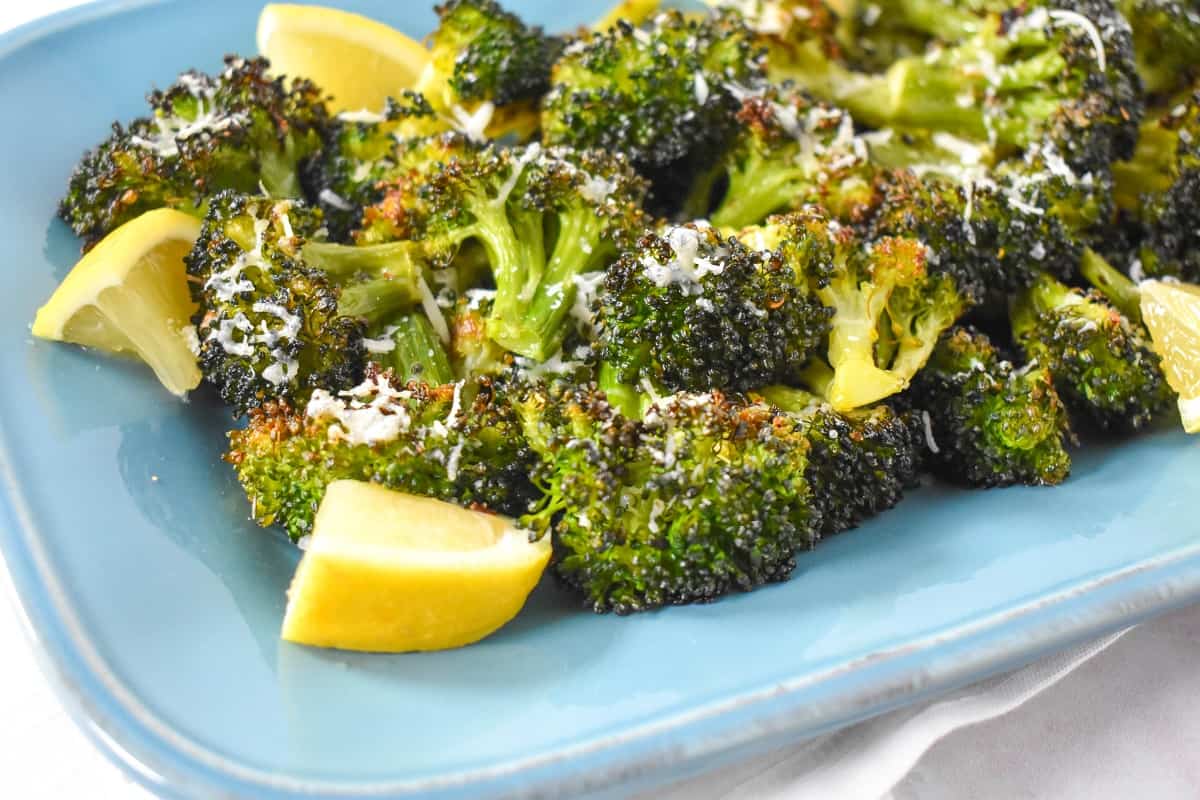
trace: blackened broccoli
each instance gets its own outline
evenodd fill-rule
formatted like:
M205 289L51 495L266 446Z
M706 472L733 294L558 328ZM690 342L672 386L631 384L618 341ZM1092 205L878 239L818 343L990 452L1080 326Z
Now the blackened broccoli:
M115 123L110 138L84 156L71 175L67 193L59 205L59 216L90 246L113 229L152 208L171 207L202 216L206 201L221 190L258 191L260 187L279 199L301 196L300 163L320 148L321 134L328 121L320 90L309 81L269 77L267 60L227 57L223 72L213 77L194 71L184 72L169 89L148 95L152 116L135 120L127 126Z
M593 386L533 392L519 405L529 445L542 457L533 479L546 494L535 511L520 520L526 528L552 533L556 555L554 569L562 580L582 593L585 603L597 611L636 612L664 605L711 601L727 593L786 579L793 569L796 550L812 546L815 538L805 471L808 443L798 425L764 405L736 403L718 393L677 395L657 401L639 422L617 413Z
M487 380L430 387L423 383L400 384L390 372L370 367L362 383L336 395L317 389L304 409L293 410L287 403L268 403L252 412L246 429L231 432L227 460L234 465L251 504L254 519L262 525L280 525L295 540L311 531L313 519L326 487L335 480L349 479L373 482L391 488L512 515L525 512L536 495L528 476L536 459L524 443L520 425L505 390Z
M813 518L818 521L817 529L823 537L855 527L867 519L897 505L906 490L916 485L918 470L922 464L921 451L922 434L913 415L880 405L838 413L818 396L799 389L777 385L758 389L753 394L797 420L810 446L806 474L812 495Z
M602 382L611 391L611 380L638 388L645 382L671 390L743 390L793 377L825 338L831 313L817 300L809 282L819 284L831 270L827 244L805 230L789 231L789 241L783 243L774 230L758 231L750 245L723 237L713 227L690 224L669 229L661 235L649 234L608 269L600 293L596 320L599 357L612 369Z
M732 134L739 103L729 85L753 84L762 73L749 32L732 13L697 20L670 9L655 17L647 27L636 27L622 20L605 32L588 33L570 43L552 69L551 89L543 101L541 118L543 143L622 152L640 167L665 167L694 153L714 150Z
M321 213L297 201L279 201L227 192L213 199L198 241L185 261L199 308L196 321L200 337L199 357L204 376L239 414L272 399L303 403L314 388L344 389L359 383L367 358L364 342L370 325L386 322L388 317L422 302L427 265L419 246L405 242L363 248L319 242Z
M382 113L364 112L347 112L337 115L325 129L320 153L304 163L302 173L305 196L323 211L331 240L345 242L360 224L363 208L379 201L383 195L381 184L397 178L419 165L418 155L436 156L434 149L442 140L434 136L425 149L398 138L401 126L409 119L433 119L434 111L423 96L406 91L397 99L389 98Z
M1071 460L1064 446L1073 439L1065 408L1055 389L1050 369L1032 362L1020 369L1002 358L985 335L967 328L957 328L942 338L927 364L914 381L907 398L929 423L930 447L926 462L941 476L953 482L982 487L1014 485L1057 485L1068 476Z
M1171 402L1172 396L1161 369L1160 361L1140 325L1130 321L1097 292L1086 293L1069 287L1046 275L1015 298L1011 311L1012 333L1027 359L1049 369L1056 388L1071 410L1086 415L1102 429L1129 430L1140 428Z

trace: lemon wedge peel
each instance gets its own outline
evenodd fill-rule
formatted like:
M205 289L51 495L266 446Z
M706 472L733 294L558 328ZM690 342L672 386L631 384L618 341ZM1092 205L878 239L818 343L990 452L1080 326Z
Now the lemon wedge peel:
M551 552L548 538L533 542L508 519L467 510L441 501L409 495L360 481L340 481L330 484L317 515L311 540L293 580L281 634L286 641L307 645L376 652L399 652L448 649L472 643L489 635L517 615L548 564Z
M149 365L165 388L181 397L200 384L201 376L195 353L198 342L190 320L196 308L190 294L183 258L199 236L201 224L196 218L174 209L151 210L115 229L82 257L37 313L31 331L37 338L68 342L109 352L136 356Z
M387 98L413 86L429 62L430 53L422 44L385 24L361 15L326 7L289 4L267 4L260 13L256 34L258 51L269 60L274 73L310 79L332 96L331 111L380 111Z

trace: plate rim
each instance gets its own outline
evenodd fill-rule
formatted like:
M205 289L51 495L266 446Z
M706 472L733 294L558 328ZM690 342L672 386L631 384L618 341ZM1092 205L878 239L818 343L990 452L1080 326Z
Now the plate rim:
M39 664L69 716L98 749L125 774L149 790L172 797L210 796L213 791L333 798L408 796L419 793L458 794L490 790L517 797L593 790L663 774L667 770L776 743L785 737L800 739L819 734L1020 665L1046 653L1115 630L1200 599L1200 541L1100 573L1008 609L945 628L857 659L601 736L548 750L536 756L438 776L350 784L333 780L294 778L240 763L182 735L143 704L100 655L50 563L22 490L7 422L0 420L0 535L0 564L7 568L12 605ZM0 35L0 63L23 49L92 20L173 3L169 0L97 0L36 19ZM905 664L935 645L963 650L949 663L918 668ZM823 697L824 710L809 714L803 701L805 688L834 683L841 690ZM517 789L511 780L527 777Z

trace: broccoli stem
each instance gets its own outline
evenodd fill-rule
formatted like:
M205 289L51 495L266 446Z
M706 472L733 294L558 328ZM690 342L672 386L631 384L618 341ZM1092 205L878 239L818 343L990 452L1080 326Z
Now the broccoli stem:
M541 283L545 262L545 243L540 213L516 213L512 221L503 204L487 201L470 205L477 222L472 228L473 234L483 246L491 265L496 289L492 310L487 323L487 335L506 349L531 358L538 358L538 343L523 327L528 305Z
M770 163L761 158L754 157L740 169L730 172L728 189L716 210L711 216L711 221L716 227L736 230L764 221L771 213L790 206L805 184L805 171L799 167L788 169L781 168L779 164Z
M421 300L420 284L426 264L417 244L406 241L366 246L342 245L324 242L309 242L302 247L302 255L307 264L324 272L341 291L338 304L339 314L366 318L370 324L377 324L396 312L415 305Z
M298 149L293 136L286 136L283 141L282 149L270 146L264 147L259 155L260 169L260 178L267 194L274 198L299 198L303 196L303 192L299 177L297 166L299 159Z
M392 364L398 375L406 381L417 380L433 386L454 382L455 376L442 342L423 312L417 311L405 314L391 321L394 330L391 336L394 347L392 354Z
M1103 294L1119 311L1132 320L1141 322L1140 293L1137 286L1128 278L1097 253L1090 248L1086 248L1083 254L1080 267L1081 274L1089 283Z
M599 367L597 382L598 387L605 392L609 404L621 414L631 419L642 419L648 398L635 388L621 381L619 370L609 362L602 362Z
M842 411L870 404L903 390L906 382L889 372L878 367L875 362L875 344L878 338L877 323L890 292L885 290L863 291L851 277L841 277L818 291L818 295L826 306L836 309L829 338L828 357L834 372L826 397L836 410Z
M577 289L574 280L576 276L600 267L610 248L601 238L605 223L590 209L580 209L563 216L544 276L527 306L520 322L520 333L515 327L507 329L508 342L502 344L528 357L543 361L549 358L560 348L565 332L564 319L574 303Z
M1037 321L1040 314L1048 313L1060 308L1076 304L1089 306L1080 295L1073 293L1069 287L1047 274L1041 273L1029 287L1014 299L1010 312L1011 327L1015 339L1020 340L1036 334L1038 328Z

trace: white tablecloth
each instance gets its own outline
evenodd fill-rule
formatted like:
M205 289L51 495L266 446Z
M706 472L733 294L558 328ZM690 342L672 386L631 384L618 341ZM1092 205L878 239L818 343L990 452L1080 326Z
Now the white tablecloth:
M1059 800L1143 797L1159 800L1192 800L1200 795L1200 683L1195 663L1200 650L1200 607L1187 609L1139 627L1114 641L1106 640L1050 659L1007 678L990 681L918 709L902 710L833 735L655 793L676 798L837 798L841 800L932 800L1038 798ZM35 664L12 608L0 607L0 796L32 800L88 797L109 800L146 800L150 795L132 784L92 748L60 708ZM82 3L77 0L43 0L39 4L0 4L0 32L40 15Z

